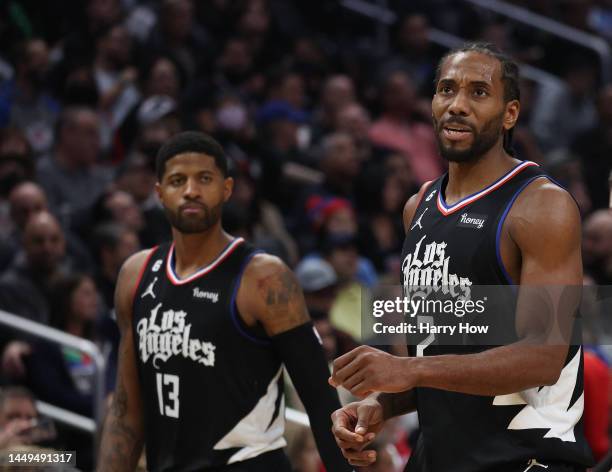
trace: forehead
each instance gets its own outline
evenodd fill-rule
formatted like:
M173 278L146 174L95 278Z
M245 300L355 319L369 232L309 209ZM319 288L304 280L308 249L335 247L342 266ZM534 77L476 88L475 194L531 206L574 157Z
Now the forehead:
M472 82L480 81L490 83L492 86L496 84L501 85L501 63L495 58L486 54L471 51L457 53L446 59L442 65L440 73L440 80L450 80Z
M175 156L166 161L166 174L173 172L196 171L213 170L219 170L216 165L214 157L203 153L191 152L186 153L182 153Z
M21 396L10 396L4 400L3 405L3 412L6 413L12 412L16 410L20 410L21 411L25 409L32 410L35 408L32 402L29 398Z

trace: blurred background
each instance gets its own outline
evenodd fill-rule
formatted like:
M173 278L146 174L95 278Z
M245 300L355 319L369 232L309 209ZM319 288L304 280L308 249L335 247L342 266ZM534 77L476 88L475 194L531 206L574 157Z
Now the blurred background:
M612 214L609 205L608 177L612 166L612 0L317 0L53 0L4 0L0 2L0 309L18 316L0 329L0 450L14 447L77 450L78 467L90 471L96 459L92 439L114 385L118 332L113 316L113 292L120 265L133 253L169 239L169 227L154 194L156 150L171 136L182 130L201 130L217 138L231 160L236 189L223 215L225 229L284 259L296 272L330 360L364 342L360 334L362 297L379 295L399 283L403 204L422 184L445 171L430 123L434 72L442 54L468 40L491 41L521 63L521 117L514 136L517 157L538 162L574 196L583 215L585 284L596 287L612 284ZM596 289L585 328L585 429L596 458L602 459L609 450L610 375L608 354L612 330L612 307L599 303ZM379 463L362 470L384 472L402 471L419 424L413 414L391 422L374 446L379 452ZM290 421L288 450L297 472L323 471L308 427ZM90 352L46 332L46 326L91 342ZM289 404L299 410L299 402L288 381Z

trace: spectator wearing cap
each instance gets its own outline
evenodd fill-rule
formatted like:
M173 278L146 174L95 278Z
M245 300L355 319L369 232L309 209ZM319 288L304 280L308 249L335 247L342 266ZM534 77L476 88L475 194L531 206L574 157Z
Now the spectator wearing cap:
M101 151L100 142L100 121L97 114L93 110L82 107L67 108L62 114L58 123L57 138L58 140L53 154L46 156L39 161L37 167L38 179L45 191L51 209L68 221L80 213L88 211L95 201L104 191L110 180L110 173L96 164Z
M308 164L309 160L300 150L298 143L298 133L300 126L306 123L307 115L293 107L285 101L274 100L266 103L256 112L256 121L260 130L260 143L262 163L262 186L264 197L286 210L295 197L295 190L291 191L282 185L284 169L289 162L304 164Z

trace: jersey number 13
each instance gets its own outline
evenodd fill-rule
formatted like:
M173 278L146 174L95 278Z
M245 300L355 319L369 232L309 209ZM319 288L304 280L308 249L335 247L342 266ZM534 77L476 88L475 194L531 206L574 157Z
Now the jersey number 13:
M179 418L179 377L176 375L170 374L156 373L156 379L158 400L160 415L175 418ZM163 394L167 391L167 395Z

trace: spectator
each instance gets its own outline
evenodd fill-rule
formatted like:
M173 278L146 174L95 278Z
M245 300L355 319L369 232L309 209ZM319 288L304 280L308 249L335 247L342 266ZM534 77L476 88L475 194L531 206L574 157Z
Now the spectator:
M314 113L315 134L320 137L333 131L337 128L339 118L338 114L342 110L355 102L355 94L354 85L351 78L345 75L331 75L324 83L322 89L318 108ZM354 121L363 120L363 116L358 116ZM352 109L353 113L352 117L360 113ZM364 111L358 110L363 114ZM367 129L363 130L367 133Z
M175 58L179 64L189 83L194 77L202 57L201 51L210 50L210 41L205 30L194 21L193 4L192 0L164 0L160 2L158 16L158 23L152 30L147 42L148 49L154 53L168 55Z
M556 87L549 84L545 87L540 87L531 118L531 127L542 149L546 152L559 148L567 148L580 133L593 127L596 122L596 113L595 102L593 94L597 85L597 72L594 65L584 59L576 57L570 57L564 65L563 81Z
M609 204L608 178L611 170L610 157L612 153L612 83L601 89L598 95L597 102L598 121L594 126L577 136L572 146L572 150L581 158L582 168L585 178L585 182L594 208L607 208Z
M79 212L88 211L98 197L105 189L110 179L108 173L96 164L100 151L100 120L93 110L78 107L67 109L62 113L58 126L58 141L53 154L41 159L38 164L38 178L48 198L51 209L70 221L70 218L79 218Z
M325 178L323 185L316 192L323 195L342 197L353 201L355 196L355 180L359 174L361 169L361 163L357 155L357 150L353 139L349 134L337 132L325 137L322 142L322 157L320 163L320 169L324 172Z
M390 74L383 82L381 103L382 107L382 115L371 127L369 135L374 144L403 154L410 164L415 176L416 181L420 184L438 177L442 170L442 163L438 153L435 136L430 125L415 120L413 115L417 104L417 98L414 86L406 73L398 71Z
M420 13L411 13L400 20L398 29L395 37L396 47L396 57L394 61L394 67L403 69L413 78L417 89L420 93L429 96L433 92L432 88L434 81L435 71L438 60L442 55L442 51L435 47L430 40L429 21L425 15Z
M98 266L98 271L95 277L97 287L107 308L114 309L114 297L115 287L120 268L128 257L138 251L140 246L136 233L128 228L116 223L106 223L95 228L93 232L93 242L94 252Z
M23 387L13 386L0 388L0 450L3 450L32 443L31 430L33 426L33 422L38 419L38 414L35 404L34 398L30 391Z
M32 344L32 351L26 362L27 383L39 399L60 407L90 417L94 415L95 383L95 364L89 355L77 349L40 340ZM116 352L113 345L113 340L103 339L99 325L108 319L108 313L101 313L99 296L93 280L87 275L73 274L56 278L50 286L51 314L50 325L69 334L95 342L104 356L106 364L105 395L113 389L116 372ZM90 434L66 430L64 440L72 444L78 452L77 464L81 469L92 470L93 448Z
M49 151L53 143L53 129L61 106L45 91L46 76L49 63L49 53L47 45L43 39L30 39L20 44L18 48L15 78L4 83L0 88L0 129L10 125L23 130L34 152L40 154Z
M28 319L46 324L50 318L49 295L49 285L54 276L62 272L62 265L65 255L65 240L63 232L56 217L45 211L32 215L25 227L23 237L24 254L17 257L10 269L0 277L0 308ZM25 374L23 358L31 352L27 337L13 335L5 330L0 337L0 347L2 351L2 371L8 377L19 377Z
M87 354L69 347L63 347L44 341L33 343L32 352L27 361L27 381L35 394L42 400L63 408L91 417L93 413L93 404L95 369L93 361ZM98 341L102 344L105 340L97 338L96 324L101 316L99 298L94 282L89 276L75 274L56 278L50 286L51 313L50 326L81 338Z
M612 284L612 212L606 209L596 211L587 217L583 225L582 255L585 272L593 278L598 285L608 285Z
M105 134L102 146L108 150L114 133L123 123L131 109L139 102L140 93L136 85L138 74L136 68L130 65L131 45L131 39L126 29L120 24L115 24L102 31L97 40L94 73L100 99L99 103L102 114Z
M356 102L352 102L339 109L336 115L335 128L338 132L350 134L356 147L357 155L360 161L364 163L374 157L374 154L380 154L381 150L373 146L369 138L368 134L371 124L371 119L367 110L360 104Z
M116 189L130 194L140 210L144 224L138 235L143 247L151 247L170 239L170 228L164 213L154 191L157 178L154 171L154 165L151 158L142 153L135 152L120 166L115 183Z
M47 198L42 188L34 182L25 181L14 188L9 197L10 209L13 231L8 237L0 242L1 267L7 267L19 252L21 248L23 233L26 224L32 215L48 210ZM66 242L66 254L71 267L85 271L91 270L92 261L83 243L71 232L64 230Z

